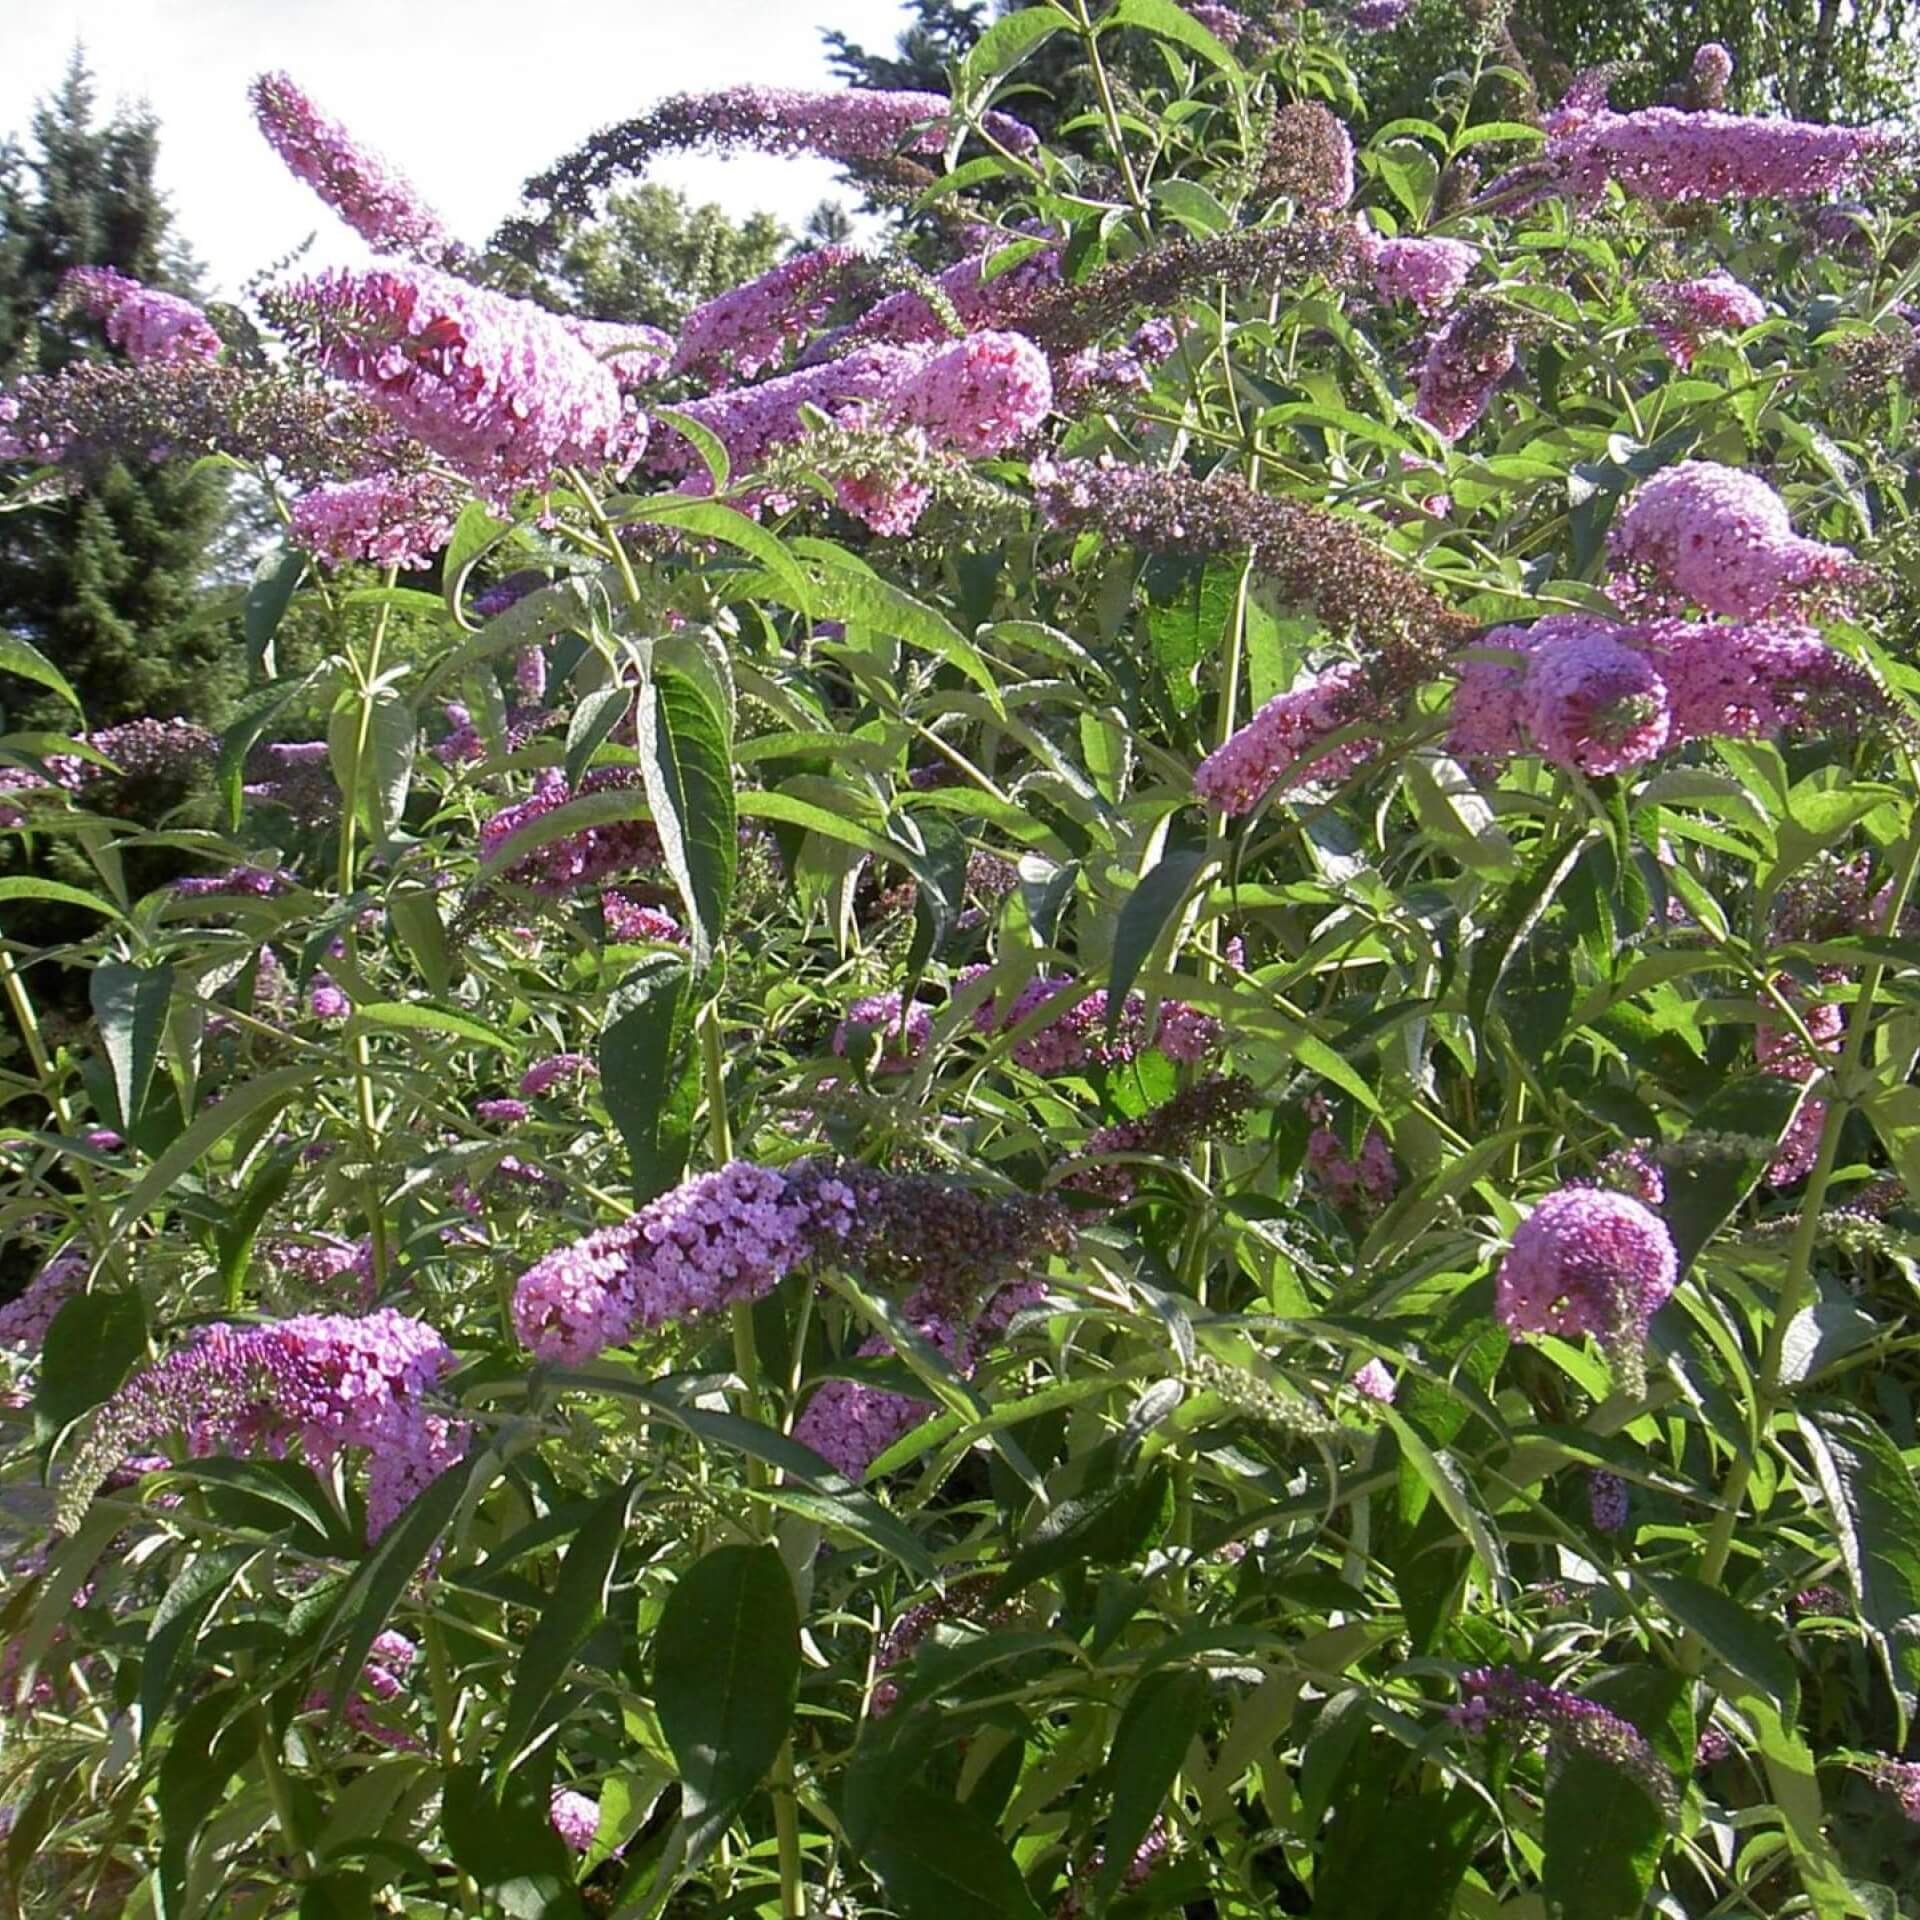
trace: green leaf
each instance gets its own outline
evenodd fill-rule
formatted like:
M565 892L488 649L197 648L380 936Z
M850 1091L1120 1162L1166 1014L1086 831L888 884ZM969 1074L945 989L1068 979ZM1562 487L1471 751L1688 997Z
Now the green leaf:
M36 1426L43 1438L50 1441L82 1414L108 1398L148 1353L146 1313L138 1292L93 1291L67 1299L49 1325L44 1342L34 1404Z
M418 725L412 706L396 686L383 686L371 694L364 710L359 696L351 696L334 712L329 729L330 758L336 782L378 846L386 846L405 812L418 738Z
M610 997L598 1055L601 1094L627 1148L636 1209L678 1183L687 1165L699 1092L697 1068L690 1045L694 973L682 955L662 953L643 960Z
M1724 1086L1695 1113L1682 1144L1696 1143L1698 1152L1676 1154L1667 1170L1667 1194L1664 1215L1672 1235L1683 1275L1722 1224L1736 1211L1758 1184L1802 1095L1802 1087L1781 1075L1753 1074Z
M993 1592L997 1604L1035 1582L1071 1565L1122 1566L1132 1563L1164 1530L1171 1517L1173 1495L1170 1473L1164 1462L1154 1462L1141 1477L1124 1479L1094 1494L1059 1502L1045 1512L1029 1539L1021 1545Z
M780 791L750 790L737 795L737 812L742 817L766 819L797 826L868 853L884 860L900 860L901 849L882 835L797 796Z
M388 917L434 995L444 995L451 986L454 975L452 955L435 894L424 887L405 887L389 895L386 901Z
M1116 1034L1134 981L1215 865L1213 856L1203 847L1171 847L1130 893L1119 913L1109 970L1108 1036Z
M141 1673L141 1736L143 1748L151 1742L180 1680L176 1670L180 1655L194 1644L210 1611L266 1549L259 1546L235 1545L200 1554L191 1559L157 1605L149 1626Z
M1871 1635L1895 1698L1898 1720L1897 1750L1903 1749L1920 1694L1920 1493L1898 1447L1879 1426L1850 1411L1825 1407L1802 1411L1799 1421L1855 1593L1861 1619Z
M0 630L0 670L12 673L56 693L84 718L84 710L76 693L60 670L24 638L10 631Z
M276 555L267 555L258 563L244 602L243 629L250 673L273 675L273 641L307 567L307 555L289 546Z
M302 1066L278 1069L229 1089L218 1103L203 1110L153 1163L123 1202L113 1224L113 1239L121 1240L156 1202L215 1145L261 1108L285 1106L293 1094L314 1080L316 1068Z
M686 909L695 968L703 972L724 929L739 852L728 730L696 682L685 674L668 670L657 673L640 691L637 716L642 772L651 813L671 872Z
M960 63L955 97L968 100L984 96L989 88L1067 23L1051 5L1039 5L1008 13L993 23L974 43Z
M447 612L456 613L471 571L489 549L510 531L510 523L494 518L479 501L468 501L462 510L441 561L442 588Z
M402 1002L374 1002L357 1008L348 1027L349 1034L380 1030L444 1034L477 1045L510 1051L514 1044L510 1037L464 1013L428 1003Z
M1818 1920L1865 1920L1873 1911L1857 1901L1825 1834L1825 1817L1813 1756L1797 1733L1764 1696L1756 1693L1741 1696L1733 1703L1755 1733L1773 1806L1779 1810L1801 1884Z
M1499 914L1476 941L1470 969L1468 997L1469 1014L1475 1029L1483 1028L1491 999L1501 980L1589 844L1601 838L1603 830L1596 825L1578 833L1566 834L1546 847L1527 872L1506 891Z
M907 643L950 663L980 688L996 715L1005 713L998 680L978 650L945 615L897 587L873 575L835 566L824 569L819 585L820 617L860 624Z
M899 1920L1042 1920L1013 1859L992 1825L968 1804L952 1801L909 1781L893 1780L849 1808L848 1839L860 1859L879 1879Z
M580 699L569 722L566 743L565 771L569 787L577 787L598 749L625 717L633 702L633 689L625 684L596 689Z
M281 713L314 685L319 676L319 670L297 679L276 680L251 694L236 707L234 717L220 735L214 769L214 782L227 804L230 825L237 828L243 815L243 766L253 746L270 730Z
M1636 1570L1636 1580L1653 1594L1677 1623L1696 1635L1729 1670L1765 1692L1784 1713L1795 1713L1799 1696L1798 1670L1775 1629L1723 1592L1686 1576Z
M554 1587L517 1658L512 1691L498 1743L508 1768L512 1768L537 1732L545 1732L545 1709L564 1678L582 1644L604 1621L608 1586L628 1523L634 1490L630 1483L597 1503L566 1550Z
M767 1545L722 1547L705 1556L680 1578L669 1595L653 1640L654 1699L662 1731L679 1765L684 1791L683 1817L690 1829L689 1852L696 1856L719 1837L735 1811L771 1769L792 1724L800 1666L799 1619L791 1580L776 1548Z
M0 877L0 903L16 900L42 900L82 908L119 920L125 917L117 907L96 895L64 883L27 876Z
M621 522L676 527L698 536L732 545L758 561L781 587L783 598L798 610L814 618L815 589L787 546L779 538L736 509L717 501L672 494L645 501L619 500L609 508Z
M445 1469L417 1495L385 1531L336 1599L318 1644L323 1649L339 1638L343 1647L329 1686L336 1719L353 1694L375 1638L385 1627L392 1610L440 1538L472 1481L476 1466L464 1460Z
M185 1914L184 1893L193 1847L202 1827L220 1803L228 1783L254 1747L258 1736L258 1713L238 1687L207 1693L193 1703L176 1727L160 1767L155 1794L161 1829L160 1872L161 1920L177 1920Z
M89 976L89 998L108 1059L119 1106L117 1124L130 1130L142 1116L172 995L173 975L170 969L103 960Z
M725 441L702 421L681 410L668 407L657 407L652 410L652 420L655 426L664 424L685 437L699 455L708 474L713 495L725 492L731 472L731 459Z
M367 1875L354 1871L333 1871L306 1883L302 1891L297 1920L374 1920L373 1884Z
M1119 0L1100 25L1101 33L1116 27L1135 27L1184 46L1199 55L1232 80L1237 89L1244 90L1248 78L1239 63L1217 37L1171 0Z
M573 1882L573 1862L565 1843L552 1826L548 1793L524 1772L512 1773L496 1787L478 1764L458 1766L444 1779L440 1823L452 1862L480 1886L489 1908L512 1920L572 1920L585 1912Z
M229 1312L239 1309L241 1285L260 1226L269 1212L285 1194L298 1164L297 1154L289 1151L272 1155L258 1167L242 1196L218 1226L215 1235L221 1293Z
M1113 1801L1102 1840L1105 1857L1093 1891L1096 1907L1110 1900L1133 1865L1135 1855L1158 1816L1193 1742L1209 1719L1212 1687L1204 1670L1182 1667L1157 1669L1141 1680L1130 1695L1116 1728L1107 1763Z
M1451 1452L1431 1447L1416 1427L1390 1405L1378 1409L1399 1438L1402 1455L1476 1555L1496 1589L1503 1593L1509 1585L1508 1567L1500 1537L1470 1481Z
M1541 1883L1551 1920L1617 1920L1640 1912L1666 1846L1669 1832L1661 1809L1637 1781L1616 1764L1577 1750L1557 1755L1549 1773L1544 1829L1545 1855ZM1691 1774L1695 1740L1689 1677L1672 1671L1633 1669L1610 1675L1586 1690L1586 1696L1612 1709L1641 1731L1659 1761L1684 1779Z

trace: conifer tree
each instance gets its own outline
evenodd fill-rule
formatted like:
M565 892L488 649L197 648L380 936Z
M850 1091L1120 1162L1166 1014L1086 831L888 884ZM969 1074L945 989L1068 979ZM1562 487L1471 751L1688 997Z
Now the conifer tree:
M209 616L208 565L223 511L224 489L215 475L115 463L78 496L0 516L0 626L24 634L59 664L82 697L90 724L101 726L147 713L215 720L239 677L227 624ZM0 379L108 353L94 324L56 311L60 281L72 266L102 265L174 291L192 292L193 264L172 236L172 217L155 183L158 124L145 109L120 109L102 120L83 56L77 50L59 87L36 108L27 142L0 152ZM9 724L67 726L73 718L61 705L29 700L5 715Z

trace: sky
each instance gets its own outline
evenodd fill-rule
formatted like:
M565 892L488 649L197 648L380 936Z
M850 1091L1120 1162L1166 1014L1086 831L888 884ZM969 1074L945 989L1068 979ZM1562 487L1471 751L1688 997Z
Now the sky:
M317 234L306 265L363 259L366 250L307 189L290 177L254 127L245 92L251 77L268 67L286 70L326 111L398 165L458 236L479 242L517 202L520 183L601 126L638 114L666 94L750 82L791 86L832 85L816 29L829 24L876 51L890 51L904 15L897 0L351 0L0 0L0 133L25 130L35 98L56 86L74 42L83 42L103 104L145 100L161 119L160 179L184 237L207 269L208 294L231 295L243 280ZM795 227L833 187L832 168L818 161L748 156L664 156L648 175L742 214L764 206Z

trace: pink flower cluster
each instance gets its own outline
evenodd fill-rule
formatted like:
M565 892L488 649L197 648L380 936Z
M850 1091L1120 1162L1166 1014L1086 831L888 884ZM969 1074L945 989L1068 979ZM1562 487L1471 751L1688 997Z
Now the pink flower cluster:
M1463 757L1504 758L1531 747L1557 764L1597 775L1640 764L1667 748L1701 737L1754 737L1803 726L1838 703L1869 711L1878 701L1869 677L1807 629L1763 623L1704 624L1674 619L1623 625L1585 614L1550 615L1529 629L1495 629L1460 667L1453 701L1450 749Z
M800 439L807 429L802 408L818 409L838 426L907 436L917 449L981 455L1001 451L1039 427L1052 406L1052 377L1043 353L1020 335L984 331L938 345L863 347L840 360L809 367L753 387L732 389L689 403L682 411L720 437L735 473L750 472L776 447ZM904 503L894 486L841 485L842 504L881 531L902 532L916 517L927 496L916 488ZM682 437L658 445L651 463L656 471L681 476L685 491L710 492L712 481Z
M426 206L412 186L379 155L361 146L343 126L325 116L309 96L283 73L261 75L249 89L260 129L292 173L306 184L375 250L435 264L443 263L458 251L437 216Z
M279 289L268 304L287 332L307 344L322 369L351 386L497 501L507 499L520 486L545 486L562 465L627 465L645 446L645 421L627 411L616 377L554 317L533 303L494 293L428 267L386 261L364 269L335 271Z
M1337 1132L1323 1121L1309 1135L1306 1151L1306 1167L1338 1209L1377 1211L1391 1200L1398 1186L1399 1174L1386 1138L1377 1126L1369 1127L1357 1160L1348 1157Z
M617 891L610 891L602 895L602 911L607 938L620 943L686 944L686 931L674 916L659 908L642 904Z
M69 270L61 284L61 300L83 309L104 325L108 340L138 364L154 362L179 365L216 360L223 350L223 342L202 311L189 301L145 285L106 267L80 267Z
M1367 1362L1350 1376L1349 1383L1360 1394L1380 1404L1392 1404L1396 1398L1397 1384L1391 1371L1382 1360L1377 1357Z
M1249 811L1277 784L1283 791L1307 781L1338 782L1377 751L1378 739L1356 736L1328 750L1324 743L1366 717L1373 705L1361 668L1344 662L1272 699L1195 769L1194 791L1220 813L1231 815Z
M816 1389L795 1424L792 1437L813 1450L852 1482L863 1478L874 1460L935 1412L933 1404L918 1397L847 1380L830 1379ZM1016 1314L1039 1304L1045 1290L1036 1281L1021 1281L1000 1288L982 1309L963 1324L953 1319L951 1305L933 1292L923 1292L905 1302L903 1315L920 1336L938 1350L961 1376L971 1375L1003 1336ZM874 1335L859 1347L861 1357L886 1356L896 1350L884 1336Z
M909 1071L932 1037L933 1009L918 1001L903 1006L902 991L897 988L851 1002L833 1035L832 1051L845 1058L851 1050L861 1055L877 1051L877 1070L883 1072Z
M1543 1199L1516 1231L1496 1280L1496 1317L1509 1332L1521 1335L1596 1336L1610 1356L1636 1357L1643 1348L1650 1320L1675 1289L1678 1266L1676 1249L1666 1226L1648 1208L1623 1193L1578 1185L1562 1188Z
M1673 362L1683 370L1690 367L1702 335L1714 330L1738 330L1756 325L1766 317L1765 301L1722 269L1697 279L1657 283L1640 294L1640 305L1656 338Z
M1757 619L1785 611L1804 596L1847 587L1864 576L1848 550L1795 535L1786 504L1759 474L1710 462L1686 461L1656 472L1637 489L1610 536L1610 556L1625 578L1614 582L1615 596L1653 609L1676 610L1688 604L1736 619Z
M830 312L843 287L848 269L859 257L852 247L831 246L797 254L765 273L697 307L686 319L669 371L704 378L713 386L750 378L779 363L791 346L807 337Z
M268 897L298 886L297 876L284 868L266 868L255 865L242 865L230 868L219 874L182 876L172 883L173 892L184 897L239 896Z
M1765 1173L1769 1187L1786 1187L1807 1176L1816 1160L1827 1117L1827 1102L1810 1096L1800 1102ZM1813 1081L1824 1065L1792 1029L1760 1025L1755 1031L1755 1056L1761 1070L1804 1087ZM1844 1043L1845 1016L1841 1004L1825 1001L1803 1008L1803 1025L1821 1053L1836 1054ZM1791 998L1801 997L1798 983L1784 974L1773 984Z
M1679 1795L1675 1781L1638 1729L1606 1707L1524 1676L1510 1667L1471 1669L1460 1676L1461 1704L1448 1712L1451 1720L1475 1737L1499 1729L1518 1739L1546 1740L1550 1748L1579 1751L1606 1762L1635 1779L1667 1819L1678 1813Z
M598 884L621 873L656 862L660 857L659 837L649 822L619 820L590 826L535 847L510 867L504 877L511 883L545 895L560 896ZM569 787L561 770L543 769L532 796L498 811L481 827L479 841L482 859L491 859L521 830L550 815L576 797L637 787L640 777L632 768L612 767L588 771L577 792Z
M640 323L599 321L570 315L555 316L562 328L613 376L623 393L654 383L665 374L677 351L673 338L662 330Z
M44 1263L22 1293L0 1307L0 1345L37 1355L41 1351L48 1330L61 1308L84 1288L91 1263L83 1249L73 1245L62 1249Z
M584 1853L592 1847L598 1831L601 1810L596 1800L573 1789L555 1788L551 1792L550 1815L553 1827L568 1847L576 1853Z
M1123 1064L1151 1046L1177 1061L1196 1062L1219 1050L1225 1035L1218 1019L1178 1000L1164 1000L1150 1035L1146 1027L1146 1000L1137 991L1128 995L1114 1034L1107 1034L1110 1001L1105 989L1082 995L1071 978L1041 975L1028 982L1002 1013L992 997L974 1011L974 1028L984 1034L1009 1031L1027 1023L1033 1015L1063 996L1077 996L1013 1047L1012 1059L1031 1072L1048 1075L1081 1070L1087 1066ZM955 982L956 993L989 970L983 966L964 969Z
M1479 261L1479 252L1467 243L1442 237L1381 238L1365 227L1360 238L1359 261L1370 275L1376 295L1383 301L1406 299L1424 315L1435 317L1453 304Z
M812 1182L803 1189L770 1169L740 1161L689 1180L625 1221L554 1250L522 1274L515 1287L512 1312L519 1340L541 1360L578 1365L646 1328L699 1317L764 1295L813 1252L823 1237L843 1234L851 1218L852 1191L835 1180Z
M460 489L445 476L424 473L382 474L318 486L295 498L289 505L289 526L296 541L334 568L358 561L410 571L426 569L451 538L463 499Z
M986 279L986 269L1000 247L963 259L935 276L935 285L966 332L993 326L1018 309L1027 297L1059 281L1059 254L1050 248L1030 255L1009 269ZM935 304L911 287L885 297L852 325L848 332L855 341L908 345L945 341L950 333Z
M328 1289L345 1277L351 1277L362 1297L371 1289L373 1276L371 1238L352 1240L321 1232L300 1240L283 1235L271 1239L262 1250L277 1276L312 1289Z
M544 1097L564 1082L598 1078L598 1068L588 1056L577 1053L560 1053L538 1060L528 1067L522 1077L519 1091L524 1098L531 1099Z
M1656 107L1622 115L1584 97L1571 107L1565 102L1542 122L1548 134L1545 157L1560 169L1578 200L1595 203L1612 180L1630 197L1670 201L1729 200L1818 195L1857 178L1889 145L1887 137L1857 128Z
M421 1741L406 1730L391 1726L379 1718L377 1709L398 1699L407 1685L404 1678L417 1660L418 1650L413 1640L389 1628L375 1637L355 1688L342 1707L341 1718L349 1727L393 1751L423 1751ZM333 1697L323 1689L308 1696L302 1705L305 1712L324 1712L332 1708Z
M344 1447L364 1448L369 1460L367 1499L370 1534L378 1536L430 1480L462 1454L465 1426L431 1410L430 1397L455 1360L440 1335L414 1317L384 1309L363 1317L308 1315L260 1325L215 1324L129 1380L103 1407L62 1491L63 1524L83 1510L98 1486L131 1453L145 1451L183 1431L191 1457L222 1453L279 1455L296 1442L309 1464L324 1472Z

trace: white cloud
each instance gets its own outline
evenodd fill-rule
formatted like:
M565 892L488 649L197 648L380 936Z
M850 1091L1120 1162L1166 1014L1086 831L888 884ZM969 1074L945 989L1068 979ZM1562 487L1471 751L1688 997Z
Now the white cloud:
M635 115L668 93L748 82L788 86L830 85L812 6L792 0L580 0L542 6L504 0L0 0L0 130L24 130L35 98L55 88L75 40L83 42L103 102L145 99L161 119L161 178L184 236L209 268L210 292L226 292L317 230L311 262L351 259L361 252L349 231L283 169L252 123L245 87L259 70L282 67L362 140L384 150L463 238L482 240L517 201L521 182L599 127ZM832 168L818 161L675 156L662 160L650 175L743 213L764 206L796 225L833 186ZM816 0L833 24L871 47L890 49L901 20L900 0Z

